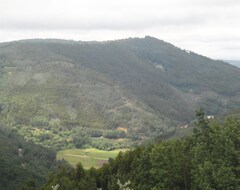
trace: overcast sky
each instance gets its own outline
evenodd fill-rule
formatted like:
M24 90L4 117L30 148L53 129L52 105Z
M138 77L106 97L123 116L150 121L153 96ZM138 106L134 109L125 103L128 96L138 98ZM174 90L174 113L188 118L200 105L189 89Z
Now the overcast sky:
M149 35L164 40L184 49L191 50L197 53L216 59L236 59L240 60L240 0L120 0L116 1L112 0L0 0L0 42L13 41L13 40L37 38L51 38L70 39L86 41L93 40L111 40L132 37L142 37Z

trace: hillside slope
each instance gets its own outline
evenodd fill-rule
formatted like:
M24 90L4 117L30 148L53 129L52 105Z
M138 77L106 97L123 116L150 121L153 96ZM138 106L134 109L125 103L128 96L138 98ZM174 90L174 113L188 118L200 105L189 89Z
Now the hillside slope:
M6 125L17 126L21 130L28 131L33 128L46 131L45 136L40 138L44 141L50 138L47 132L66 131L66 138L68 132L77 127L93 128L101 130L122 128L128 130L129 138L136 134L141 137L165 134L174 130L175 125L188 122L194 118L194 110L198 107L203 107L207 114L213 115L240 107L240 69L223 62L210 59L178 48L163 41L151 37L133 38L122 40L102 42L80 42L60 40L26 40L0 44L0 77L1 115Z

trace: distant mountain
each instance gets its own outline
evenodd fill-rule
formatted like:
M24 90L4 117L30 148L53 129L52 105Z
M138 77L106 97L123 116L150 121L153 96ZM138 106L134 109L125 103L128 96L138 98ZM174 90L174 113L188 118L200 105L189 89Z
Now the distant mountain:
M55 139L59 147L64 146L74 139L69 138L77 128L89 128L101 130L125 130L129 138L136 136L141 139L150 136L167 134L174 130L176 125L185 124L193 119L196 108L203 107L208 115L214 115L238 108L240 104L240 70L222 61L216 61L189 51L182 50L170 44L152 37L148 36L144 38L132 38L121 40L101 42L82 42L59 40L25 40L0 44L0 78L1 116L8 126L17 126L21 134L24 134L26 138L51 146L51 139ZM63 138L61 143L58 138ZM56 137L61 132L60 136Z
M225 61L235 66L240 67L240 61L236 60L227 60Z

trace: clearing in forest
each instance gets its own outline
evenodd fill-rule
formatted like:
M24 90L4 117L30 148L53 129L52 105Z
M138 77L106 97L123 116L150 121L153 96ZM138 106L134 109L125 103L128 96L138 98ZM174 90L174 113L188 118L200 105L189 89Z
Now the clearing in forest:
M71 149L60 151L57 154L57 159L59 160L64 159L73 166L76 166L77 163L81 162L81 163L85 169L88 169L92 167L96 168L100 168L104 163L107 163L109 158L115 158L118 154L120 151L124 152L128 149L118 149L110 151L99 150L97 149L91 148L89 149Z

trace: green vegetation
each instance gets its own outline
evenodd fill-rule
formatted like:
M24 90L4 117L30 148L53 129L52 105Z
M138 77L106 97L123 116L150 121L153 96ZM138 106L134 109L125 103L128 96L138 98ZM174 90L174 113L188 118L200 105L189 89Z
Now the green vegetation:
M109 158L115 158L118 154L120 151L124 152L127 150L125 149L118 149L110 151L106 151L90 148L92 149L72 149L61 151L58 152L57 157L59 160L63 159L69 162L72 166L76 166L80 161L81 163L85 169L88 169L92 167L97 168L101 167L103 164L108 162Z
M187 189L198 190L202 189L235 190L240 188L240 145L240 118L227 118L223 125L216 122L211 122L205 118L203 111L199 110L197 113L197 120L195 124L194 132L193 136L177 140L161 141L154 144L149 144L124 153L120 153L116 158L98 170L91 168L85 171L80 163L75 169L63 165L50 175L47 184L42 188L48 190L51 186L60 185L58 190L67 189L87 189L96 190L100 188L104 190L118 190L122 187L138 190L156 190L160 189L169 190Z
M196 130L192 130L192 121L194 117L194 111L199 107L203 107L207 115L218 115L240 108L240 69L220 61L216 61L178 48L160 40L150 37L103 42L79 42L59 40L26 40L0 44L0 124L3 131L0 135L0 145L6 145L9 151L4 146L0 146L0 173L1 177L0 188L13 189L32 175L33 180L27 181L22 189L34 189L45 180L46 175L50 168L55 166L55 154L52 150L40 146L51 147L56 151L79 148L95 148L107 151L118 149L136 147L144 142L148 142L152 139L168 139L172 137L183 137L184 135L194 133L192 137L176 140L160 142L154 145L146 145L124 153L120 153L115 160L109 159L110 163L99 169L84 170L81 164L77 165L75 169L65 163L60 163L56 172L52 173L43 189L49 189L53 186L60 184L60 189L94 189L98 188L115 190L119 188L144 189L239 189L239 112L233 113L233 118L224 122L221 118L219 123L214 120L210 123L204 118L202 112L198 113L198 121ZM16 179L14 183L7 184L11 179ZM190 125L187 129L181 127Z
M59 189L92 189L101 188L105 190L122 188L154 190L159 189L240 189L239 154L239 111L231 112L231 119L206 120L202 111L198 112L198 123L193 126L194 110L199 107L203 107L207 115L218 115L240 108L240 69L220 61L216 61L178 48L160 40L150 37L146 37L142 39L136 38L105 42L79 42L59 40L27 40L0 44L0 189L36 189L44 182L50 169L55 168L43 189L51 189L59 184ZM55 152L45 147L52 147L55 151L66 150L58 154L74 163L78 162L75 158L82 156L88 158L86 164L82 159L83 167L99 166L95 158L110 162L99 169L91 168L85 171L80 163L74 168L65 162L55 163ZM93 150L89 157L85 153L67 150L78 148L94 148L106 151L131 147L139 147L125 153L121 153L114 159L107 159L114 156L116 152L108 152L103 156L100 151ZM148 139L155 139L158 143L139 146ZM191 137L176 140L170 137L182 137L193 133ZM170 138L174 140L161 141Z
M26 142L21 136L17 134L16 130L3 129L3 126L0 126L0 189L9 190L13 190L18 188L25 182L27 183L31 181L34 182L35 186L37 187L41 185L45 182L49 171L53 169L57 164L55 160L56 156L55 152L50 149L43 147L39 145L36 145L31 142Z
M103 150L111 150L119 148L128 148L137 145L138 143L134 143L132 139L126 136L125 132L114 130L103 130L79 127L79 126L73 129L69 130L58 130L57 128L53 129L49 128L50 129L42 129L26 126L18 126L17 130L18 130L20 134L24 136L28 140L32 140L37 143L46 145L46 146L54 148L56 150L60 150L72 148L87 148L91 147Z
M18 131L24 138L46 146L53 147L57 150L62 149L89 147L99 148L96 143L92 143L87 140L104 136L105 140L104 144L110 148L100 148L105 150L110 149L126 147L142 142L142 140L159 136L165 138L174 133L175 127L191 121L194 117L194 110L200 106L204 108L207 114L216 115L239 107L240 69L220 61L216 61L178 48L160 40L150 37L141 38L137 38L99 43L95 42L79 42L59 40L26 40L0 44L0 117L6 127L16 127ZM121 145L112 143L107 145L108 139L114 140L116 138L122 138L126 140ZM83 137L84 129L92 129L92 135L89 130L85 136L85 144L78 140ZM122 127L126 132L116 130ZM79 136L75 136L75 130L79 132Z

